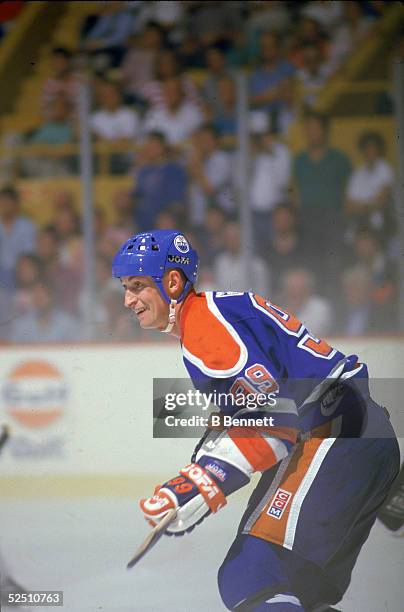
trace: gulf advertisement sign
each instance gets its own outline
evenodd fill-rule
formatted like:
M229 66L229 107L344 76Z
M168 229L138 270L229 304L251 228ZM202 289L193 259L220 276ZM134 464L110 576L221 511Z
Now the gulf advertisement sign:
M63 425L66 415L68 389L63 375L59 368L50 361L39 359L30 359L16 364L9 372L3 385L2 393L5 413L10 423L13 434L8 445L12 455L38 457L61 453L61 448L64 444Z

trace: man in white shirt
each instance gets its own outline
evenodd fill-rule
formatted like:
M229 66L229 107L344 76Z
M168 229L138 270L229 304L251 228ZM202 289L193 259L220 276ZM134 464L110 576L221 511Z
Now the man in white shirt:
M118 86L114 83L107 81L103 81L99 86L98 93L100 108L91 115L91 127L93 132L96 137L102 140L106 140L133 139L138 133L139 120L135 111L123 106L121 93Z
M189 219L192 225L197 226L204 224L206 211L209 205L214 205L218 206L228 213L234 212L234 196L232 180L232 170L231 155L219 148L218 136L215 129L211 125L205 124L194 134L192 150L187 162L187 170L191 179L190 190L190 204Z
M294 268L287 271L284 275L281 281L282 289L282 299L289 311L302 321L309 331L319 337L326 336L332 332L334 325L334 314L330 303L323 297L315 293L314 288L315 282L314 277L308 269L304 268Z
M349 180L347 188L347 198L345 208L350 224L348 237L352 237L356 229L361 225L366 225L378 232L384 234L388 233L388 216L390 212L389 207L392 201L392 190L394 178L392 167L384 158L385 144L383 137L375 132L365 132L359 137L358 147L365 162L353 172Z
M250 290L254 287L258 294L266 297L270 292L269 271L263 260L252 252L250 256L250 267L251 275L248 280L247 285L244 276L244 264L241 249L240 228L238 222L230 221L225 224L223 235L223 245L225 250L215 258L213 265L214 279L214 286L221 286L227 291L246 291Z
M250 200L253 213L255 241L257 245L266 245L271 235L271 220L272 210L278 205L284 202L286 198L287 190L290 179L291 167L290 155L287 146L277 140L274 133L268 132L262 138L260 151L253 161L250 194Z
M202 124L203 118L202 113L196 105L186 100L183 91L180 79L176 78L170 78L164 81L163 88L164 105L163 107L150 110L146 115L143 125L143 132L146 134L157 131L163 133L168 143L172 145L178 144L188 139L197 128Z

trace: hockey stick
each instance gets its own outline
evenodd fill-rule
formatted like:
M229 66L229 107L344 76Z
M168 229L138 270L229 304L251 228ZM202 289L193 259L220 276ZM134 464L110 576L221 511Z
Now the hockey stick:
M169 525L175 520L177 513L177 509L171 509L167 514L150 532L144 541L141 545L137 550L127 565L127 569L130 569L154 546L164 533Z
M10 435L9 428L7 425L3 425L2 427L2 431L0 435L0 452L7 441Z

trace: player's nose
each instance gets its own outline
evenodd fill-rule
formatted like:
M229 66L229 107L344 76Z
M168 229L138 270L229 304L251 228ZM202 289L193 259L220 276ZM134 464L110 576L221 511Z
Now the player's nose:
M127 308L131 308L136 304L137 300L137 296L133 293L127 290L125 292L124 306Z

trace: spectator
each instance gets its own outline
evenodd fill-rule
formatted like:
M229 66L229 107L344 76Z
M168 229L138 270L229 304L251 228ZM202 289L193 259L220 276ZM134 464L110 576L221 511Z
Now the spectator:
M319 92L324 85L330 74L331 70L330 66L326 63L319 47L311 43L306 43L302 48L302 67L298 70L297 75L298 83L300 87L300 99L305 107L313 107L316 101L317 96Z
M219 81L224 78L229 78L229 74L226 68L226 61L225 56L220 47L216 46L207 47L205 54L206 60L207 75L202 84L202 94L204 101L211 109L214 115L217 115L223 112L223 110L219 96Z
M252 289L259 294L265 296L269 294L269 276L268 271L263 260L254 254L253 249L251 249L249 262L250 276L246 282L244 274L245 261L241 252L240 228L238 222L230 221L225 224L223 235L223 252L217 256L213 264L214 280L214 285L222 288L227 291L247 291Z
M277 272L273 275L272 290L272 294L275 300L281 302L280 289L280 279L285 276L288 270L302 265L302 262L310 264L304 256L305 252L300 235L298 231L298 221L296 213L293 207L287 204L280 204L273 209L272 216L272 228L273 232L270 246L266 252L262 250L258 251L269 264L272 270Z
M289 270L285 273L281 280L281 285L282 299L287 309L303 322L307 329L318 337L326 336L332 332L334 325L334 314L330 303L324 298L316 294L314 290L315 280L311 272L305 268L297 268Z
M365 225L379 233L380 237L385 240L389 238L394 230L392 190L393 186L393 169L385 158L385 142L383 137L375 132L363 132L360 137L357 145L365 162L354 171L349 181L347 190L346 213L350 220L350 234L353 235L360 226Z
M303 15L297 24L296 35L289 44L291 48L288 55L293 64L299 68L303 68L304 49L306 45L316 46L321 57L328 58L328 38L317 19Z
M343 21L334 34L330 49L329 59L331 64L334 69L338 68L348 57L351 51L359 45L368 33L373 21L364 15L362 9L362 2L356 1L348 0L343 3L344 17Z
M0 284L10 289L13 285L15 265L18 259L22 254L35 252L37 229L33 222L26 217L20 214L20 201L18 192L12 187L4 187L0 192Z
M54 47L51 53L51 76L42 84L41 101L41 105L46 117L52 103L57 99L64 98L69 106L70 110L75 109L77 101L77 80L72 70L72 55L70 51L63 47Z
M371 298L374 310L374 316L379 331L388 331L394 329L397 323L397 309L396 268L393 262L389 261L386 255L382 250L380 242L376 233L367 229L362 229L357 233L354 243L354 259L352 267L360 269L368 274L371 280Z
M198 41L200 47L205 48L211 45L219 45L224 49L229 48L233 42L235 34L243 27L242 7L238 3L220 2L205 0L204 2L198 3L189 14L189 35Z
M80 220L79 215L73 210L66 208L58 211L54 218L54 223L53 227L55 231L57 243L57 254L56 261L59 263L52 279L55 287L58 303L71 313L76 314L78 306L77 302L83 279L83 241L81 233ZM57 272L63 272L58 275Z
M55 145L68 143L74 141L74 131L70 119L71 113L69 103L62 94L61 96L56 96L48 104L48 118L29 138L29 142L34 143L39 143Z
M13 298L13 311L16 316L21 316L31 310L33 305L32 288L44 278L44 271L41 259L37 254L26 254L20 256L17 262L15 272L15 283L16 289Z
M148 135L144 148L142 163L136 173L134 198L135 196L135 221L139 231L145 231L153 227L158 213L168 209L180 210L185 206L187 178L184 170L180 164L170 159L166 139L162 133L153 132Z
M214 205L210 205L206 211L204 224L198 228L197 234L199 239L201 256L200 258L208 268L212 267L215 259L223 250L223 236L226 223L229 219L227 214L220 206Z
M99 12L93 24L84 35L84 39L81 46L91 59L94 67L99 72L103 72L110 67L116 67L120 65L125 51L125 44L132 31L133 25L133 16L130 9L123 9L121 2L107 2L101 4Z
M210 125L204 125L194 134L192 150L187 163L187 169L191 180L190 189L190 203L189 220L193 226L199 226L203 224L207 207L212 204L218 205L228 212L234 210L234 195L232 185L232 167L231 158L229 154L220 149L216 130Z
M341 22L343 14L343 6L345 2L340 0L330 0L326 1L322 0L316 0L306 3L302 10L302 14L306 17L309 17L317 21L327 31L332 31Z
M329 285L330 292L335 286L339 263L336 254L340 249L340 243L344 233L343 222L343 204L345 199L346 187L350 172L350 162L346 155L340 150L330 147L328 143L328 118L320 113L310 112L305 119L305 130L307 145L305 150L296 156L293 162L293 173L296 201L299 208L302 221L302 235L309 255L316 257L321 267L320 273L324 284Z
M101 140L114 140L125 139L130 140L134 139L138 131L138 118L136 112L123 105L121 92L119 86L115 83L108 81L103 81L99 86L98 90L99 102L99 109L92 114L91 119L91 125L94 135Z
M164 32L160 25L150 20L146 25L143 31L137 36L132 36L128 42L128 47L121 66L121 71L125 94L131 95L136 101L139 97L139 93L143 85L153 79L154 67L156 61L163 49L164 41Z
M351 336L362 335L374 331L376 323L374 309L371 296L372 292L372 288L370 274L363 268L356 267L345 271L342 276L342 297L341 312L339 324L339 330L343 335Z
M177 78L172 78L164 81L163 88L164 106L148 112L145 118L143 129L146 134L157 131L162 132L169 144L178 144L189 138L194 131L201 125L203 118L201 113L196 104L191 103L186 101L181 81Z
M279 36L274 32L265 32L261 34L260 43L260 67L252 73L250 83L250 102L253 108L271 114L271 124L282 128L286 127L287 117L290 112L290 108L291 98L293 94L293 78L295 74L295 67L287 60L282 58L281 53L281 41Z
M234 79L228 77L224 77L218 80L217 87L218 102L217 106L220 110L216 114L212 113L212 123L218 133L222 137L231 136L235 136L237 131L237 119L236 96L236 91Z
M32 289L33 307L32 311L13 321L10 333L10 342L16 343L68 342L77 340L80 336L77 321L63 310L59 310L55 305L53 290L52 286L42 281L36 283Z
M119 190L113 195L112 204L114 215L114 219L112 224L109 224L105 231L104 240L110 243L112 248L111 255L115 254L121 244L131 236L135 234L136 230L134 222L134 210L133 202L130 191L126 190Z
M272 224L271 219L273 209L279 204L285 201L286 192L289 184L291 171L290 166L290 156L287 146L280 142L273 131L269 131L259 139L260 149L253 162L250 192L251 208L253 212L254 238L260 249L265 251L268 247L272 232Z
M164 49L157 56L155 62L155 75L150 80L143 83L138 93L151 110L163 109L165 105L164 96L164 82L169 79L179 79L184 96L184 101L188 102L199 107L200 102L198 92L194 83L187 75L182 72L182 68L177 55L172 49Z

